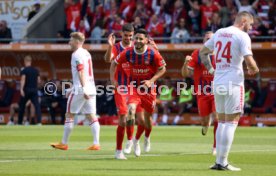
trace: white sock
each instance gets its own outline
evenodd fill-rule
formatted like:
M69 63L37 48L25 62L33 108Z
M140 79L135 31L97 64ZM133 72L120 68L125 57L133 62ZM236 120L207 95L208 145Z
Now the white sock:
M158 116L157 112L156 114L155 112L153 115L153 122L157 122Z
M222 140L222 144L220 148L220 164L224 166L226 166L228 163L228 155L230 151L234 137L235 131L237 127L238 124L236 123L227 122L226 124L225 122L225 127L223 133Z
M100 143L99 144L100 129L100 125L98 121L99 120L96 120L92 121L90 125L92 134L94 138L94 140L93 144L99 145Z
M180 119L180 116L178 114L174 119L174 124L177 124Z
M162 118L162 122L165 124L167 124L168 119L168 115L164 114Z
M216 154L217 152L216 157L216 163L219 164L220 164L220 157L221 151L222 139L223 135L222 137L225 127L225 123L219 122L218 125L216 133Z
M73 130L74 126L74 120L72 119L73 120L69 119L66 119L64 126L64 132L63 136L62 141L63 144L67 144L72 130Z

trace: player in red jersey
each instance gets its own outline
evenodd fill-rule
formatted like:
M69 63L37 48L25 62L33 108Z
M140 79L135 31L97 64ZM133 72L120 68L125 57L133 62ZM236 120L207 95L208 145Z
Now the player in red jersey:
M131 147L134 145L132 140L134 131L134 119L127 119L127 110L128 112L127 103L128 95L124 93L120 93L115 90L115 100L119 115L119 122L117 130L116 143L117 143L116 150L122 151L122 145L124 137L125 129L126 127L127 138L128 140L125 147L124 152L128 154L131 152ZM134 27L128 23L123 25L122 32L122 41L115 44L115 37L113 33L110 34L108 38L108 49L105 55L105 61L110 62L118 56L121 52L127 48L132 46L132 39L134 31ZM129 68L129 64L125 63L117 67L115 74L115 78L119 86L122 85L127 86L129 81L126 73L128 72ZM139 104L136 110L137 119L139 123L137 127L136 138L140 137L144 131L144 124L143 109ZM125 158L123 154L117 157Z
M165 61L157 50L147 45L148 43L148 35L146 29L138 29L135 33L135 37L134 46L126 49L116 57L116 59L112 61L110 69L110 78L113 85L118 86L118 82L114 78L115 68L125 63L129 63L130 67L128 75L130 81L129 86L128 119L135 119L135 113L136 109L139 104L144 108L145 126L145 136L148 136L151 132L152 126L152 122L151 118L155 108L156 92L155 81L159 78L166 72ZM136 156L140 156L140 149L139 140L135 139L133 140L134 152ZM144 148L145 152L149 152L150 148L150 137L145 138ZM118 159L126 159L118 157L123 153L117 150L115 156Z
M215 136L218 123L217 120L217 116L215 107L214 96L210 91L211 91L211 86L213 79L213 75L208 73L208 71L201 62L201 59L199 55L199 49L196 50L194 50L191 56L186 56L186 58L184 64L182 68L182 76L186 77L189 76L193 75L195 91L197 95L197 101L199 112L199 114L202 118L202 135L206 135L207 133L208 127L210 126L211 118L212 114L214 117L214 137L213 150L212 152L214 156L216 153L216 141ZM208 39L212 37L213 33L211 31L207 32L206 32L203 40L204 44ZM212 63L215 69L215 62L212 55L210 55L210 58Z

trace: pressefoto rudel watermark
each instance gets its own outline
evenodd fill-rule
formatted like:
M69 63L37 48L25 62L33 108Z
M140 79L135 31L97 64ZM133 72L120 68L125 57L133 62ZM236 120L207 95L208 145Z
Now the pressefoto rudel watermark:
M113 95L115 91L120 94L125 95L132 95L135 89L136 93L140 95L144 95L149 93L155 95L161 94L164 89L168 90L172 88L167 85L162 85L156 86L158 85L154 84L150 87L146 87L148 86L141 84L143 85L136 86L135 82L134 81L127 85L121 85L116 87L112 85L106 85L108 86L100 85L95 85L97 95L101 95L105 94L109 95ZM203 85L198 85L197 88L197 92L194 90L196 90L194 85L189 85L185 82L180 82L180 81L176 83L176 87L174 87L176 94L179 96L183 90L188 90L191 89L191 94L194 95L213 95L216 90L216 94L223 95L232 95L233 93L233 83L231 82L230 81L228 85L224 85L214 86L212 81L211 84ZM74 87L74 85L70 82L62 82L59 88L54 82L47 82L44 86L44 90L45 94L49 95L53 95L57 93L57 91L63 95L71 91L74 91L74 94L83 94L83 91L81 87ZM184 92L185 95L185 91Z

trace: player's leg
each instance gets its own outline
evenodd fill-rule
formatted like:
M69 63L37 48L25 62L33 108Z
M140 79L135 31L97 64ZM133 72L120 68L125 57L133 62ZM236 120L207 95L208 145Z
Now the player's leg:
M152 115L154 112L154 111L156 104L156 97L154 95L150 94L143 96L141 96L142 107L143 107L145 111L144 110L145 124L145 133L144 146L144 150L145 152L149 152L151 148L150 141L150 135L152 131Z
M140 139L140 137L144 131L144 124L143 109L139 103L136 108L136 112L135 116L137 120L138 121L136 134L135 139L138 140ZM131 127L128 123L130 121L127 121L127 135L127 140L128 138L124 151L124 153L128 153L127 154L131 153L131 149L133 145L133 137L135 120L133 120L133 123L132 128L130 129L128 129L129 128Z
M41 108L40 104L38 100L38 96L37 92L33 92L31 96L31 101L35 108L36 115L37 117L36 121L38 125L41 125Z
M218 170L218 165L220 162L221 149L222 143L222 135L224 130L225 124L224 125L225 119L225 95L222 93L214 91L214 95L216 110L218 117L218 125L216 133L216 164L209 168ZM216 86L215 89L216 91Z
M100 136L100 125L98 121L98 119L96 115L96 97L97 96L93 95L89 97L91 98L87 100L86 101L81 111L82 112L87 115L86 116L86 117L89 121L90 122L89 125L91 129L91 133L94 139L93 141L93 145L86 149L91 150L100 150L100 144L99 140Z
M220 164L224 167L223 170L231 170L236 171L240 170L240 168L236 168L232 166L229 165L228 160L228 156L234 139L234 135L240 118L241 113L243 112L244 102L244 90L243 86L233 86L231 92L229 90L228 95L226 95L225 103L225 107L227 107L225 110L225 126L224 130L222 134L222 142L220 158Z
M19 107L18 118L18 124L21 125L22 125L24 113L25 113L25 106L29 98L27 94L26 93L24 97L21 96L19 103Z
M68 143L70 135L74 127L74 115L78 113L82 107L84 103L83 98L84 100L83 95L78 95L80 94L74 95L76 94L71 93L68 98L67 103L67 110L66 115L65 113L66 119L64 125L64 131L62 139L62 141L58 143L54 143L50 144L52 147L58 149L63 150L67 150L68 148Z
M10 116L9 119L9 123L8 121L7 125L12 125L16 124L16 121L14 117L15 117L15 114L19 107L18 103L13 103L10 105L9 112Z
M215 112L212 113L213 121L213 127L214 125L213 132L213 147L212 154L215 155L216 155L216 133L218 125L218 114Z
M137 129L135 139L138 140L139 140L145 129L145 125L144 112L143 107L142 109L141 105L138 105L136 111L136 116L138 124L137 125Z
M211 118L210 115L212 112L212 106L209 101L208 98L209 97L203 96L197 98L197 102L198 106L199 114L201 117L201 121L202 129L201 131L202 135L206 135L208 131L211 122Z
M114 97L115 99L116 106L118 110L119 119L117 128L116 133L116 147L115 158L118 159L126 159L126 158L123 153L123 151L122 149L126 125L127 109L126 101L125 100L122 96L122 95L115 91Z
M126 119L126 127L127 141L126 146L124 150L125 153L129 154L131 152L132 142L134 130L135 120L135 114L133 119L133 115L129 116L129 115L126 117L130 117ZM127 99L127 96L123 96L123 97L125 100L123 101L127 102L126 97Z

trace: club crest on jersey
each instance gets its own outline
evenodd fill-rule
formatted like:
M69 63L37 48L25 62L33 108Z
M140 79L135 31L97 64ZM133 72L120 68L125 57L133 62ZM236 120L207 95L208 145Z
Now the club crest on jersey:
M76 61L76 65L80 65L81 63L78 61Z
M146 60L145 63L145 65L149 65L149 60Z

